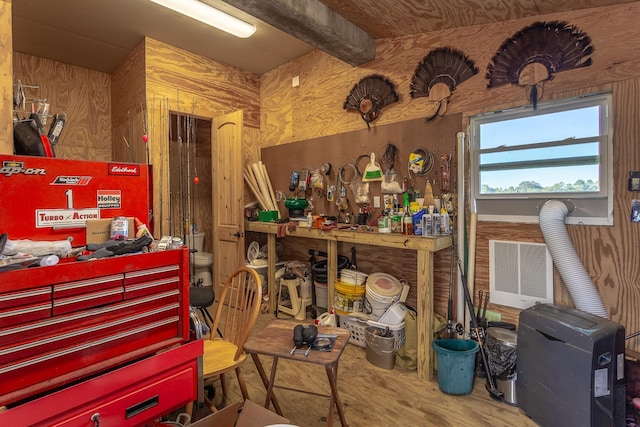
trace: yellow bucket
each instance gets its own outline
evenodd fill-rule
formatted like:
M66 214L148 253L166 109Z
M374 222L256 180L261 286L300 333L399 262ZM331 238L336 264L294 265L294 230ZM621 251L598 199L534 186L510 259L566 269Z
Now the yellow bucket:
M335 282L334 303L334 308L337 314L347 315L353 313L362 312L362 311L366 285L347 284L338 280Z

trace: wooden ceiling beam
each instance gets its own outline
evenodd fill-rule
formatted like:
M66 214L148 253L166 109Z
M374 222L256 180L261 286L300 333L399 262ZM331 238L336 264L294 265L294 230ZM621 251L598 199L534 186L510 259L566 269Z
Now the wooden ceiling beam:
M372 36L317 0L223 0L226 3L251 15L331 55L353 66L357 66L375 59L375 40Z

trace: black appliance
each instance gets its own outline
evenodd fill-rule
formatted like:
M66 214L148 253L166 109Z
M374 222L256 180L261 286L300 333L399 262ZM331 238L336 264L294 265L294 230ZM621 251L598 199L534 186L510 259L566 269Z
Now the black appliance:
M625 330L620 324L580 310L552 304L538 304L520 313L517 342L517 376L516 389L519 407L542 427L588 427L625 427L625 400L626 384L624 372Z

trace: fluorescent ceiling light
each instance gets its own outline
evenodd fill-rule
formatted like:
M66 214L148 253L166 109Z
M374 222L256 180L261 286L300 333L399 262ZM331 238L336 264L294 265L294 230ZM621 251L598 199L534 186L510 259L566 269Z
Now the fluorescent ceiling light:
M247 38L254 34L256 30L255 26L225 13L209 5L197 0L150 0L153 2L196 20L241 38Z

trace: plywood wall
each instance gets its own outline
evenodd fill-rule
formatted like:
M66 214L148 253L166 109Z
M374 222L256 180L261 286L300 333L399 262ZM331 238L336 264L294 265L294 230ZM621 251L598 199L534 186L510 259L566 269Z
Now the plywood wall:
M247 158L258 159L258 129L260 125L259 102L259 76L211 60L184 50L147 38L136 48L116 71L113 78L114 116L113 156L122 161L150 162L154 167L154 209L157 235L169 234L169 199L169 119L171 114L189 115L210 123L213 118L237 110L242 110L246 128L243 152ZM195 205L204 210L210 205L210 193L204 192ZM210 177L210 162L200 164L200 173ZM201 231L206 231L211 241L211 232L206 221L200 221ZM142 132L147 129L148 142L146 146L141 140ZM210 212L202 211L195 216L204 218L210 216ZM205 134L211 136L211 128ZM129 147L124 141L129 140Z
M149 140L145 143L142 136L149 131L146 121L147 106L145 102L145 58L144 43L140 43L118 67L111 76L112 122L112 145L113 160L124 162L143 163L149 163L149 156L148 151L152 152L154 140Z
M3 29L10 29L12 20L12 9L11 0L0 0L0 26L3 30L0 31L0 153L5 154L13 154L12 109L12 103L13 97L12 92L12 35L11 31Z
M66 113L67 120L59 141L55 147L56 157L68 159L107 161L111 160L111 78L108 74L25 54L13 52L13 76L15 81L19 80L25 85L37 87L24 89L26 98L45 100L49 103L49 114ZM27 102L26 108L17 113L22 117L28 117L31 110L31 103ZM50 117L44 129L48 131L51 121Z
M342 105L352 86L361 78L374 73L383 75L395 83L401 100L384 110L374 127L419 118L432 114L432 108L424 98L412 100L408 95L411 78L418 63L433 48L443 46L454 47L466 53L476 64L481 72L459 86L450 98L449 114L463 112L462 129L466 128L466 118L472 115L527 104L524 89L514 86L486 89L486 66L503 41L521 29L538 20L560 20L575 25L590 36L595 47L590 67L564 72L544 85L544 100L609 90L613 91L615 107L614 162L615 199L614 204L615 225L611 227L587 226L569 226L569 233L579 254L598 289L613 319L623 324L629 333L640 329L640 268L636 261L640 256L640 226L629 222L630 204L635 194L626 190L627 172L638 169L640 158L637 138L640 133L640 54L640 33L634 30L640 19L640 1L621 5L548 15L494 24L420 34L416 36L378 40L376 60L355 68L316 50L262 76L262 146L266 147L344 133L362 128L363 123L357 114L343 110ZM513 223L482 223L478 223L476 289L488 290L488 239L543 241L538 226ZM567 305L573 304L556 272L554 283L556 302ZM517 322L518 310L490 303L489 309L501 313L507 321ZM439 274L436 278L436 291L446 289L447 275ZM389 255L389 263L401 265L401 255ZM299 76L300 84L296 89L289 86L293 76ZM640 344L632 341L627 345L637 348ZM443 295L436 295L436 301L443 300Z

